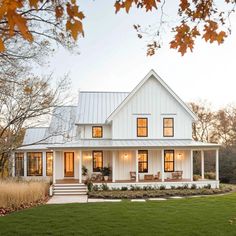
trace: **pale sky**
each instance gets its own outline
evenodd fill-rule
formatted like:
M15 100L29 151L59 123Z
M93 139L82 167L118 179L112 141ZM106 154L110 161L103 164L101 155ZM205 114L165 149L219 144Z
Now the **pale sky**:
M132 10L130 14L120 13L116 15L113 7L114 1L97 0L95 1L88 0L83 2L80 8L86 16L84 23L85 38L79 39L78 43L80 55L74 55L62 49L58 49L54 55L49 59L50 63L47 67L40 68L39 73L53 72L54 77L61 77L68 72L72 82L72 88L74 93L78 90L107 91L131 91L148 72L153 68L169 86L186 102L207 99L215 109L231 103L236 103L236 80L235 76L236 60L236 17L232 18L233 28L232 34L221 47L216 44L207 44L203 42L198 42L193 53L188 53L183 57L173 49L169 49L168 42L170 35L165 36L165 45L155 56L149 57L146 56L146 45L145 41L138 38L132 24L140 24L144 26L158 21L157 13L145 13L139 10ZM173 11L173 6L165 6L169 10Z

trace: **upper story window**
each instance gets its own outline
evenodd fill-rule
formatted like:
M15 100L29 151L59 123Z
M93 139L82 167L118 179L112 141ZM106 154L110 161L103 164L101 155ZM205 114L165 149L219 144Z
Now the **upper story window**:
M163 118L163 136L166 137L173 137L174 135L174 118Z
M173 172L174 170L174 150L165 150L164 153L164 171L167 172Z
M103 152L101 151L93 151L93 172L100 172L103 167Z
M92 137L95 138L102 138L103 136L103 127L101 126L93 126L92 129Z
M148 135L148 119L146 118L137 118L137 137L147 137Z

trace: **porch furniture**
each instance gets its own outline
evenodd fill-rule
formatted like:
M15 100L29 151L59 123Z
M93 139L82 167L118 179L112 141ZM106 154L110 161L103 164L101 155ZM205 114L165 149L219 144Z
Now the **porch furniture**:
M91 178L92 181L99 181L99 182L103 180L103 177L101 173L92 173Z
M136 180L136 172L130 171L130 180Z
M183 171L174 171L176 172L172 172L172 179L182 179Z
M144 176L144 180L153 180L154 178L155 177L151 174L145 174Z
M154 176L154 180L159 180L160 178L160 176L161 174L159 170L157 173L158 174Z

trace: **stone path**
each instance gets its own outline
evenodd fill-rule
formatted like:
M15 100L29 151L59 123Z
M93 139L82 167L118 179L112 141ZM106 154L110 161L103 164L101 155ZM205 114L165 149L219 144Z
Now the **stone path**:
M52 199L51 197L47 203L48 204L58 204L75 203L87 203L88 201L88 196L86 195L79 195L75 196L53 196Z

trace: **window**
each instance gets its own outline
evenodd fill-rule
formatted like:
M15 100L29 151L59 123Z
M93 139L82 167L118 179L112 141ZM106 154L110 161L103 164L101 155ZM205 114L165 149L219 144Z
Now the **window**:
M164 168L165 172L173 172L174 170L174 150L165 150L164 153Z
M28 153L27 154L27 175L30 176L42 176L42 153L40 152L30 152Z
M103 136L103 127L101 126L93 126L92 129L92 137L95 138L102 138Z
M147 137L148 135L148 119L146 118L137 118L137 137Z
M174 118L164 118L163 121L163 136L166 137L173 137L174 135Z
M93 172L100 172L103 167L103 152L101 151L93 151Z
M138 153L138 163L139 173L147 173L148 171L148 151L146 150L139 150Z
M52 176L53 172L53 152L47 152L46 155L46 175L48 176Z
M15 176L24 176L24 153L15 153Z

